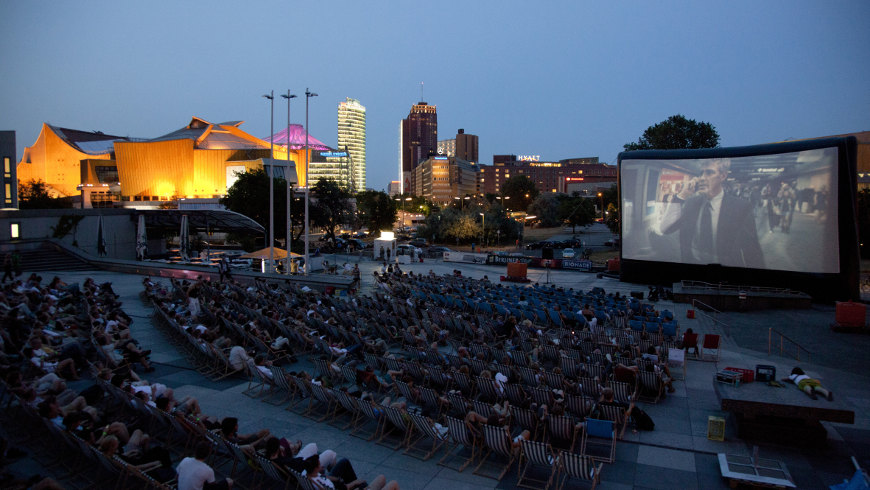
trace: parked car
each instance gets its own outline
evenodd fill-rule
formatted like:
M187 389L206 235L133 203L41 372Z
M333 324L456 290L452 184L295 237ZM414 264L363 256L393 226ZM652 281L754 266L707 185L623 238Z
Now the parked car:
M444 252L451 252L452 250L447 247L441 246L433 246L426 249L425 256L429 258L443 258Z
M401 244L397 246L396 255L411 255L412 251L415 256L419 255L422 251L418 248L410 244Z
M576 257L576 254L573 248L564 248L562 252L562 258L565 259L572 259Z
M428 244L426 239L424 238L415 238L409 242L409 244L414 246L420 248L426 247Z
M347 240L347 242L352 246L350 247L356 250L363 250L371 246L371 245L357 238L352 238Z

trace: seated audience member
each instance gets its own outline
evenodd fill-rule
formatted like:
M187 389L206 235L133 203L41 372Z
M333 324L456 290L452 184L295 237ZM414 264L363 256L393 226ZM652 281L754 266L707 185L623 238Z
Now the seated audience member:
M233 481L229 478L216 483L213 469L205 463L206 458L210 455L211 449L210 445L206 442L201 442L196 448L194 457L186 457L177 466L176 471L178 480L177 487L178 490L199 490L228 489L232 488Z
M240 446L242 450L249 454L253 454L260 445L264 443L266 439L270 434L269 429L263 429L254 433L242 435L238 434L238 419L234 417L225 417L221 423L221 433L224 438Z
M305 460L311 456L318 455L319 458L321 466L328 469L332 468L336 461L337 456L334 450L326 450L318 454L318 448L316 443L312 443L302 446L302 442L290 443L284 439L279 439L276 437L270 437L266 442L263 452L264 456L276 464L283 468L288 468L300 473L306 469Z
M323 468L317 455L313 455L305 460L306 468L303 472L303 475L312 481L316 487L320 488L342 490L365 489L380 490L384 489L389 490L398 490L398 483L394 481L387 483L384 475L380 475L370 484L363 480L358 479L349 460L343 459L338 461L328 475L323 473Z

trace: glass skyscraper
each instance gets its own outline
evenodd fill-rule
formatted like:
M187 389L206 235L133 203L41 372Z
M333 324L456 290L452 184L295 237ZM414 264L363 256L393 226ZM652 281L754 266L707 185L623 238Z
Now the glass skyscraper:
M354 192L364 191L366 187L366 108L358 100L347 97L346 101L338 103L338 115L337 128L338 134L337 150L349 153L349 168L350 186Z

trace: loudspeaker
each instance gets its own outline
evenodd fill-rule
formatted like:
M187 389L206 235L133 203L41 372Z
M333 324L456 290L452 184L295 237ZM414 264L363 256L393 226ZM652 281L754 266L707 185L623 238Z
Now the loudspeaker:
M543 248L542 249L542 254L541 258L545 260L552 260L554 257L553 248L549 247L545 247Z

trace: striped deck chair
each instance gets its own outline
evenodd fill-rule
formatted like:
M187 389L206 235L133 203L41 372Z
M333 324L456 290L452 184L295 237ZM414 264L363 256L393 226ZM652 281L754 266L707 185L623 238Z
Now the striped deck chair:
M493 413L493 405L479 400L473 400L472 402L475 412L476 412L484 417L489 418Z
M421 387L420 389L422 401L424 406L435 419L439 419L442 413L443 407L437 392L431 388Z
M594 378L586 376L581 376L577 378L580 388L579 388L582 395L590 397L597 399L600 395L599 385Z
M534 387L538 386L538 382L537 375L536 371L526 367L518 366L517 369L522 383L527 386Z
M345 410L350 417L348 423L341 428L341 430L345 430L351 427L355 429L361 422L363 415L359 406L359 401L357 398L350 395L345 391L341 390L337 390L333 392L338 402Z
M447 416L448 432L450 440L450 446L445 454L437 465L451 467L449 463L458 456L459 450L470 450L471 453L458 468L454 468L457 472L462 472L467 466L475 461L479 455L481 450L481 444L475 437L473 433L469 431L462 419Z
M457 393L452 393L448 392L447 397L451 404L450 409L451 414L457 417L463 418L467 413L469 409L467 400L461 394Z
M513 451L511 438L509 433L506 428L487 425L483 425L484 441L484 449L485 453L478 464L473 473L490 478L494 478L500 481L509 470L516 459L516 453ZM508 461L503 467L498 463L494 463L496 469L501 468L500 473L496 476L481 473L481 469L493 454Z
M558 416L556 415L549 415L547 418L547 438L549 443L555 447L569 451L573 451L576 440L577 431L575 429L576 423L572 416L564 415Z
M380 436L386 421L382 411L377 409L370 400L359 400L357 404L360 410L362 417L361 422L349 433L353 436L359 437L370 441ZM375 428L368 433L363 432L364 428L372 422L374 422Z
M372 368L375 372L382 371L382 363L381 359L377 356L373 354L368 352L364 352L364 357L366 365Z
M395 380L394 383L397 389L398 395L405 398L406 402L408 406L419 406L419 402L411 391L410 386L406 383L400 380Z
M527 396L521 385L513 383L506 383L504 386L505 391L505 395L512 405L516 405L519 406L523 404Z
M344 379L348 384L349 387L354 387L357 383L357 373L356 369L346 364L340 366L341 372Z
M293 480L292 476L285 473L284 470L275 465L272 461L256 453L253 457L257 464L263 470L264 476L264 484L268 481L278 485L283 484L284 490L288 490L290 488L290 484ZM266 488L274 488L275 485L270 485Z
M610 385L614 392L614 399L619 402L629 405L634 401L637 393L637 386L632 386L627 383L612 381Z
M616 430L613 422L609 420L601 420L587 417L585 429L582 438L580 454L588 457L594 460L610 463L615 461Z
M291 469L288 469L291 475L297 480L298 486L301 490L323 490L306 476L303 476L302 474Z
M475 393L475 386L470 377L464 373L457 371L453 371L453 378L456 385L466 398L471 398Z
M547 490L553 482L554 477L558 471L558 459L551 446L547 444L539 442L523 440L521 447L522 450L518 464L518 479L516 486L518 487ZM529 474L529 470L533 467L541 467L549 469L549 476L546 480L542 479L532 478ZM525 465L522 464L525 459Z
M653 371L648 371L641 369L638 376L640 386L638 392L638 397L650 403L657 403L663 395L665 390L665 385L663 380L661 374Z
M404 417L409 414L393 407L387 406L377 406L376 409L382 410L391 427L384 427L376 444L385 445L395 450L402 447L406 447L413 433L413 425L410 418ZM393 445L384 440L387 435L390 435L398 431L397 437L398 443Z
M603 465L603 463L597 463L593 460L585 456L564 452L559 455L559 466L560 476L556 478L557 481L556 490L562 490L566 482L571 478L576 478L583 481L589 486L590 490L594 489L600 481L600 477Z
M566 408L571 414L581 419L590 414L594 406L594 399L587 396L566 394Z
M545 375L546 382L549 387L553 389L564 389L564 376L561 374L548 371L544 373Z
M520 431L527 430L530 432L531 438L534 441L537 437L540 424L539 419L534 411L516 406L511 405L510 408L511 420L511 424L518 427Z
M597 408L600 414L599 417L604 420L612 421L615 426L619 428L618 438L622 439L627 426L630 414L630 409L626 410L623 406L612 405L603 403L598 403Z
M528 392L533 401L540 406L545 404L549 406L551 403L550 399L551 397L551 393L549 389L543 388L529 388Z
M479 396L481 396L489 402L493 403L501 399L502 397L498 391L494 380L490 378L485 378L478 376L476 379Z
M425 461L434 455L448 440L448 428L435 423L429 418L420 415L410 414L411 420L420 435L421 436L411 442L410 438L404 453L416 458L421 455L423 457L417 458ZM431 441L431 445L428 450L417 446L425 440Z
M560 366L565 376L573 378L577 377L579 373L579 365L580 363L577 357L561 356L560 361ZM577 351L570 350L569 353Z
M328 419L330 420L337 415L337 410L339 406L338 402L331 389L318 385L312 383L310 386L313 398L324 407L317 412L324 414L316 421L320 422Z
M307 380L293 375L290 380L295 384L296 388L294 391L294 395L295 401L290 404L286 409L288 411L296 407L301 402L307 398L309 399L309 410L312 400L311 395L310 382Z
M318 358L314 360L314 365L316 369L316 373L320 376L333 382L339 381L340 377L335 373L331 367L331 362L324 358Z
M279 367L272 367L271 370L276 393L285 395L285 396L276 402L271 401L268 403L275 405L282 405L288 402L292 396L295 388L292 386L286 376L284 370Z
M479 376L481 372L488 368L487 362L477 358L473 358L469 360L471 372L476 376Z

